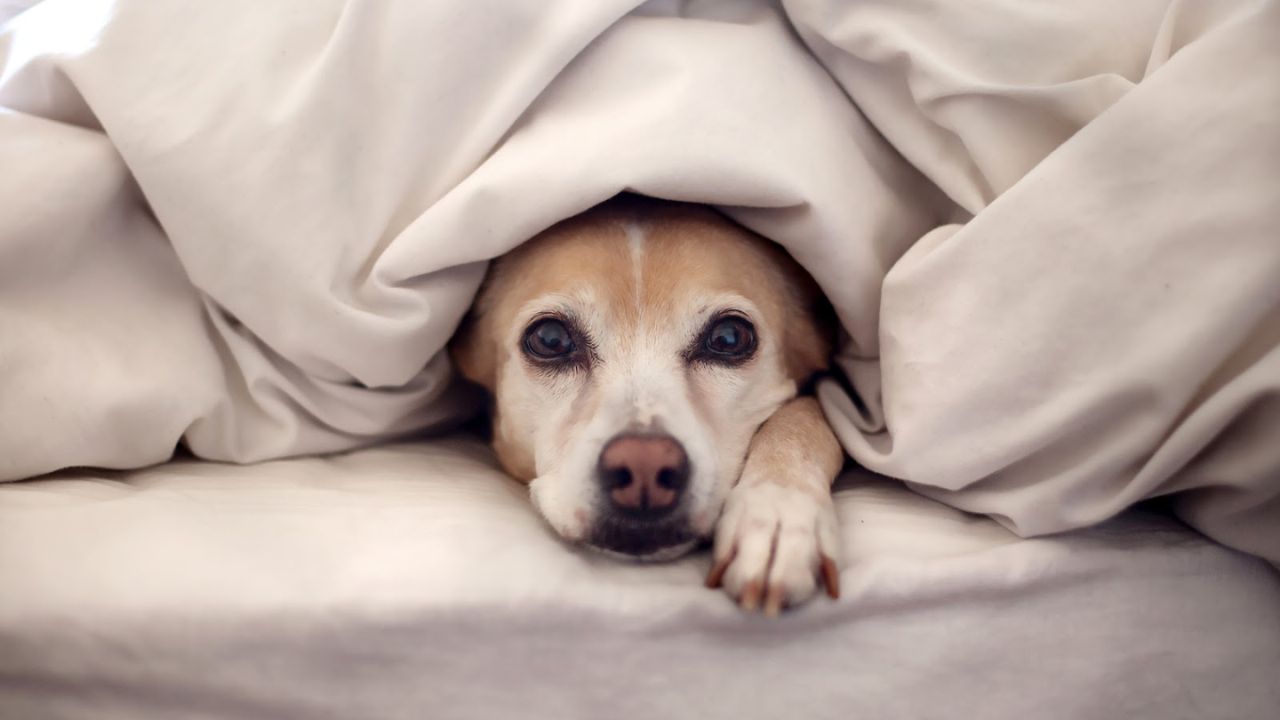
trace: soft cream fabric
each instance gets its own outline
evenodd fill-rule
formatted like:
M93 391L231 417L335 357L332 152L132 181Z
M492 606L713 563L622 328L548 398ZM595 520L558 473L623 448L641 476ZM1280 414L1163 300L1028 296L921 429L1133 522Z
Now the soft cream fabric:
M39 0L0 0L0 23L4 23L41 1Z
M1134 513L1086 531L1023 541L990 520L961 513L864 472L846 476L835 492L845 559L840 602L821 598L779 621L743 615L723 592L702 587L709 554L642 566L567 547L539 518L522 487L503 475L480 442L444 439L242 467L185 460L129 472L63 471L49 478L0 486L0 718L19 720L225 720L530 718L559 720L931 718L1141 720L1199 717L1272 720L1280 703L1280 577L1268 564L1208 541L1168 518Z
M995 516L1022 534L1050 533L1096 522L1143 498L1180 491L1177 505L1184 517L1219 540L1280 561L1280 123L1280 3L1251 1L1083 3L885 2L794 2L792 15L808 43L883 134L972 218L932 230L893 266L883 285L879 356L869 363L849 347L840 359L848 371L878 373L883 401L870 403L879 423L859 423L848 398L829 390L823 397L847 448L859 461L955 506Z
M204 458L244 461L342 449L456 422L475 402L452 391L442 349L491 259L551 223L625 189L716 205L785 246L820 280L850 336L839 358L858 400L832 382L820 390L831 420L854 458L955 506L991 514L1025 535L1094 524L1140 498L1179 490L1182 514L1214 538L1280 561L1280 355L1280 154L1277 2L1124 2L691 2L466 0L454 2L305 0L193 2L46 0L0 33L0 364L0 478L21 478L72 465L132 467L164 460L180 439Z

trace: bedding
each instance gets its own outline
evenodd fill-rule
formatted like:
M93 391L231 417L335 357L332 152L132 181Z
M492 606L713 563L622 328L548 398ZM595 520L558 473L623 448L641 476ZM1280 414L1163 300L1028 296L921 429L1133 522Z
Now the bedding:
M1273 718L1280 695L1280 573L1280 531L1280 242L1278 3L1258 0L1039 3L803 0L530 2L46 0L0 29L0 482L0 526L0 718L697 717ZM818 387L826 412L851 456L888 477L854 469L835 486L845 557L840 602L819 600L775 623L742 616L721 593L702 589L706 554L652 567L621 563L560 543L478 440L446 434L476 409L440 351L470 301L490 257L621 190L711 204L786 247L823 285L847 330L837 361L843 376ZM1168 494L1170 507L1211 540L1141 502Z
M489 450L475 439L455 437L244 467L183 459L147 469L117 472L74 470L0 487L0 717L28 720L555 717L559 718L746 717L851 718L1272 718L1280 702L1280 574L1263 561L1218 545L1164 516L1138 509L1092 529L1024 541L993 521L962 513L864 471L844 475L835 486L845 555L840 602L821 599L777 621L743 616L725 595L700 585L710 560L705 552L669 564L639 565L569 548L544 526L521 487L500 473Z
M625 190L712 204L784 246L820 281L848 331L837 361L848 383L826 382L818 394L847 451L861 463L955 507L988 515L1026 537L1093 525L1146 498L1170 495L1183 519L1222 543L1280 561L1280 241L1280 138L1273 115L1280 102L1280 3L1261 0L1033 3L901 1L459 2L47 0L5 25L0 44L0 480L20 479L75 465L130 469L166 460L180 443L202 458L241 462L343 450L458 425L477 405L454 384L442 350L492 259L552 223Z

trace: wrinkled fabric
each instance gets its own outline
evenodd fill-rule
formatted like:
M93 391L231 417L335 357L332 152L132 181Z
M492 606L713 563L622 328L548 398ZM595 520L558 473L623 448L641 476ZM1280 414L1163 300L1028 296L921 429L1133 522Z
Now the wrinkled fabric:
M472 299L487 262L544 228L624 190L714 205L787 248L823 285L847 333L836 362L848 383L825 382L818 392L844 446L857 461L959 508L992 515L1020 534L1037 535L1093 524L1144 498L1172 493L1184 518L1219 541L1280 561L1280 237L1280 46L1277 2L1144 0L1126 3L868 2L447 2L306 0L200 2L45 0L0 32L0 480L80 465L126 468L164 461L180 441L201 457L242 462L337 450L456 425L478 405L454 383L442 348Z
M1188 521L1221 541L1280 561L1280 129L1280 4L1232 1L1034 6L993 3L795 3L794 17L806 41L892 144L972 218L931 230L896 263L883 282L879 356L870 362L848 347L839 360L851 374L870 363L881 378L881 402L868 403L878 423L860 423L848 398L827 390L826 406L849 452L868 467L908 480L920 492L963 509L993 515L1022 534L1043 534L1089 525L1143 499L1177 492L1176 507Z
M931 718L1141 720L1195 717L1273 720L1280 696L1280 575L1267 563L1208 541L1171 518L1135 511L1091 529L1023 541L997 524L941 505L864 471L850 472L835 485L843 560L840 601L819 597L773 621L744 614L724 592L704 587L710 553L696 553L671 563L625 563L563 542L534 511L522 486L503 475L489 450L478 441L447 438L241 467L183 459L152 468L122 472L68 470L32 482L0 484L0 579L22 592L0 592L0 718L17 720L215 720L337 718L753 719Z

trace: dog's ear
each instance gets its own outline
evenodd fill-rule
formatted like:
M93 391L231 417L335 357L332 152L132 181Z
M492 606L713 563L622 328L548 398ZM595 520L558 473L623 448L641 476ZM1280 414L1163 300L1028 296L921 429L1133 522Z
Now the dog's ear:
M496 382L497 349L479 316L472 311L464 319L449 344L448 349L449 355L455 366L464 378L493 392Z
M828 369L834 346L837 321L828 304L826 313L821 306L811 309L797 322L789 323L785 338L785 358L787 373L799 385L803 387L817 374Z
M814 279L792 257L779 247L781 269L789 291L789 320L786 324L784 357L788 376L803 388L816 375L829 369L832 354L836 345L839 320L832 305Z

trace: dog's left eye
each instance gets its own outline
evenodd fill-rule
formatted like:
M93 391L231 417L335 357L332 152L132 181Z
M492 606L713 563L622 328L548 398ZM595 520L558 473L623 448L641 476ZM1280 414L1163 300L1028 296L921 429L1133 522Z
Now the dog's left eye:
M552 360L567 357L575 351L576 347L572 334L564 323L555 319L544 319L531 326L526 332L523 344L525 352L535 358L543 360Z
M704 335L702 342L705 357L731 361L746 359L756 348L756 339L754 329L750 322L740 317L732 316L722 318L712 323Z

